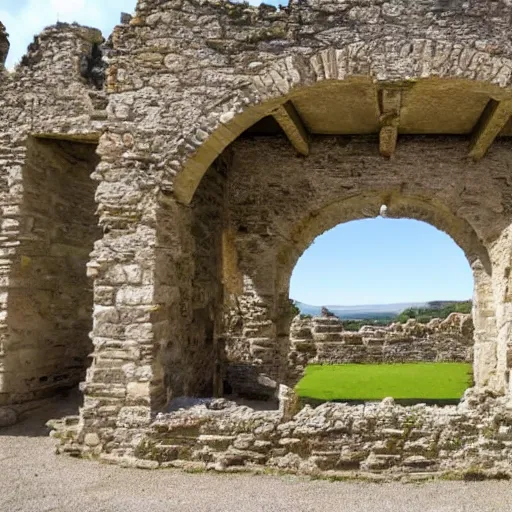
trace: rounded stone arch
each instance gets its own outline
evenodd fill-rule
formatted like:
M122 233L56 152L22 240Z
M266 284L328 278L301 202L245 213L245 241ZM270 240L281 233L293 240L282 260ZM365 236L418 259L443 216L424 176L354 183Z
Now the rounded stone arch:
M425 222L448 234L452 239L463 251L470 265L479 260L488 275L492 274L491 262L486 248L475 231L467 221L457 216L448 208L435 199L410 195L405 195L390 191L367 191L369 192L331 203L319 210L311 212L294 226L279 251L277 257L279 267L277 287L278 289L285 283L300 257L318 236L340 224L366 218L378 217L382 204L388 207L387 216L391 218L408 218Z
M475 384L482 387L488 385L496 387L497 358L495 338L496 334L496 320L491 318L489 304L493 303L492 280L492 265L487 248L469 223L456 215L447 207L434 198L406 195L391 191L370 191L344 200L333 202L318 210L310 212L293 226L285 240L278 249L276 255L276 278L275 291L276 311L286 312L289 299L289 286L292 273L299 259L310 246L317 237L338 225L351 221L378 217L382 204L387 206L387 218L407 218L425 222L445 233L462 249L472 270L474 281L474 299L473 317L475 328L474 373ZM289 330L291 318L286 315L277 315L277 331L281 333L281 339L289 343Z
M355 42L340 48L328 48L307 54L288 48L289 54L265 65L261 62L248 62L245 70L236 70L239 80L234 80L235 86L225 100L205 109L207 113L183 139L178 149L179 159L173 162L174 184L174 193L179 202L189 204L204 174L219 155L246 130L287 102L311 87L334 87L346 84L365 82L380 85L409 87L417 83L428 83L431 88L444 88L449 82L456 83L461 92L470 90L488 95L489 99L499 100L512 97L512 59L476 49L473 45L427 39L397 40L384 39L367 42Z

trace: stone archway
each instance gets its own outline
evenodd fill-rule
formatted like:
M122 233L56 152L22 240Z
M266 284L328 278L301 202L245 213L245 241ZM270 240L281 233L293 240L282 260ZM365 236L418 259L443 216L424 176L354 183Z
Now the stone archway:
M464 251L475 275L475 299L476 349L475 374L478 385L504 390L506 374L496 370L505 356L503 348L498 348L497 337L495 296L492 283L493 269L498 262L493 252L496 245L494 230L497 223L484 221L486 207L462 205L457 191L445 195L445 189L455 177L464 172L465 165L448 157L451 175L439 169L431 174L427 181L418 183L414 189L402 186L408 173L416 174L416 162L412 156L418 147L414 141L405 143L401 161L383 163L376 154L362 159L360 149L369 147L373 142L348 140L341 144L336 139L312 138L312 151L308 160L297 159L292 152L283 150L284 142L264 141L253 137L241 140L234 145L233 169L230 188L237 191L230 205L231 241L226 258L238 264L228 270L226 296L239 297L233 302L239 305L239 316L248 318L228 346L228 359L240 360L240 352L244 353L246 366L248 353L257 353L255 360L266 376L277 381L284 375L282 367L287 349L289 320L288 311L288 284L291 273L298 258L318 235L340 223L378 214L381 204L387 204L391 216L412 218L425 221L448 233ZM437 156L423 162L424 169L431 169L454 150L452 146L444 156ZM473 219L470 212L474 207L479 221L472 225ZM456 154L465 147L458 141ZM341 161L347 166L343 170L337 169ZM239 282L238 289L230 287L232 282ZM367 176L361 177L360 169L365 169ZM495 218L495 213L488 211L489 219ZM244 191L243 182L251 185Z
M222 159L226 180L222 201L212 203L222 223L220 237L222 250L220 277L224 307L231 312L232 299L239 311L253 309L251 321L241 324L241 341L231 345L245 363L279 360L276 294L278 245L289 235L299 215L368 191L394 191L412 197L423 197L446 206L456 218L468 224L489 256L492 278L486 285L485 332L498 332L491 345L497 354L498 382L492 386L503 392L509 370L506 356L511 318L507 305L510 258L509 234L511 203L509 189L511 65L506 16L511 8L478 0L463 10L431 3L419 4L406 12L402 3L364 6L351 1L330 12L293 0L287 10L258 9L226 3L174 6L154 1L140 2L135 19L115 31L108 75L109 119L99 145L101 177L97 197L104 237L96 243L91 264L99 269L95 285L108 288L125 314L110 342L135 348L133 359L119 371L113 411L106 421L144 426L173 394L170 382L181 382L175 389L197 391L181 384L183 374L195 374L180 347L190 347L190 312L201 310L218 318L223 313L196 306L202 300L193 283L198 263L190 250L200 238L192 234L193 202L205 177ZM109 396L109 374L92 367L86 388L87 430L105 420L96 414L99 407L91 389ZM133 268L140 269L144 277L136 282L112 282L107 279L113 268ZM101 360L106 351L99 321L94 330L95 360ZM204 16L205 30L198 32L190 27L191 8L194 16ZM492 33L487 29L489 11L497 18ZM449 24L454 20L464 29L454 31ZM481 270L489 275L488 263ZM179 40L168 36L179 32Z
M312 212L299 221L293 229L290 237L282 245L277 256L276 301L279 305L277 311L284 311L289 295L289 285L292 273L298 260L319 235L341 223L378 216L381 205L387 205L387 218L406 218L423 221L446 233L463 251L472 270L474 281L473 308L473 321L476 326L474 354L474 381L476 386L481 387L490 386L496 388L504 385L498 381L497 370L496 330L495 317L491 318L489 311L493 309L492 280L492 266L487 249L467 222L455 216L447 207L432 199L405 195L397 191L388 191L374 192L370 191L359 196L353 196L344 201L331 203L321 210ZM283 316L277 320L283 324L277 331L287 333L281 337L281 343L288 344L290 320ZM374 248L378 255L378 247Z

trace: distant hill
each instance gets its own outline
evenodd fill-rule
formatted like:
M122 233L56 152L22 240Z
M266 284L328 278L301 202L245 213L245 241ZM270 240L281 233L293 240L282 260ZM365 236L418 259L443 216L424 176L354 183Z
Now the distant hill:
M386 304L349 306L333 305L324 306L341 319L345 319L356 320L388 318L395 316L410 308L420 309L425 308L440 309L445 306L462 301L431 301L429 302L413 302ZM303 303L298 301L294 301L301 313L318 317L321 313L322 306L315 306Z

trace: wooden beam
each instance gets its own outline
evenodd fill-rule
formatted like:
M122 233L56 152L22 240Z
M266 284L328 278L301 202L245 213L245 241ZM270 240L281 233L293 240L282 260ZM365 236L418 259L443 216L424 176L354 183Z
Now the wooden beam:
M308 133L298 113L292 103L288 101L272 112L272 115L283 130L297 152L305 156L309 155L309 148Z
M398 134L398 129L400 118L400 114L402 99L402 90L398 88L382 89L379 94L380 120L381 128L379 138L379 150L382 156L389 158L393 155L396 149Z
M484 110L475 128L470 148L469 156L476 161L481 159L486 153L496 138L503 129L512 115L512 100L507 100L499 101L491 99Z

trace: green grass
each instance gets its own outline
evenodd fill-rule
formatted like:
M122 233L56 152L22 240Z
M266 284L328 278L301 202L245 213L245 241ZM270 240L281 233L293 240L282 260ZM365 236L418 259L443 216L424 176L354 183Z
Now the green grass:
M331 365L309 365L306 369L305 375L295 388L300 398L309 398L317 400L354 400L358 401L373 400L380 400L386 397L392 397L398 400L459 400L466 389L472 385L472 364L460 363L412 363L410 364L353 364Z

